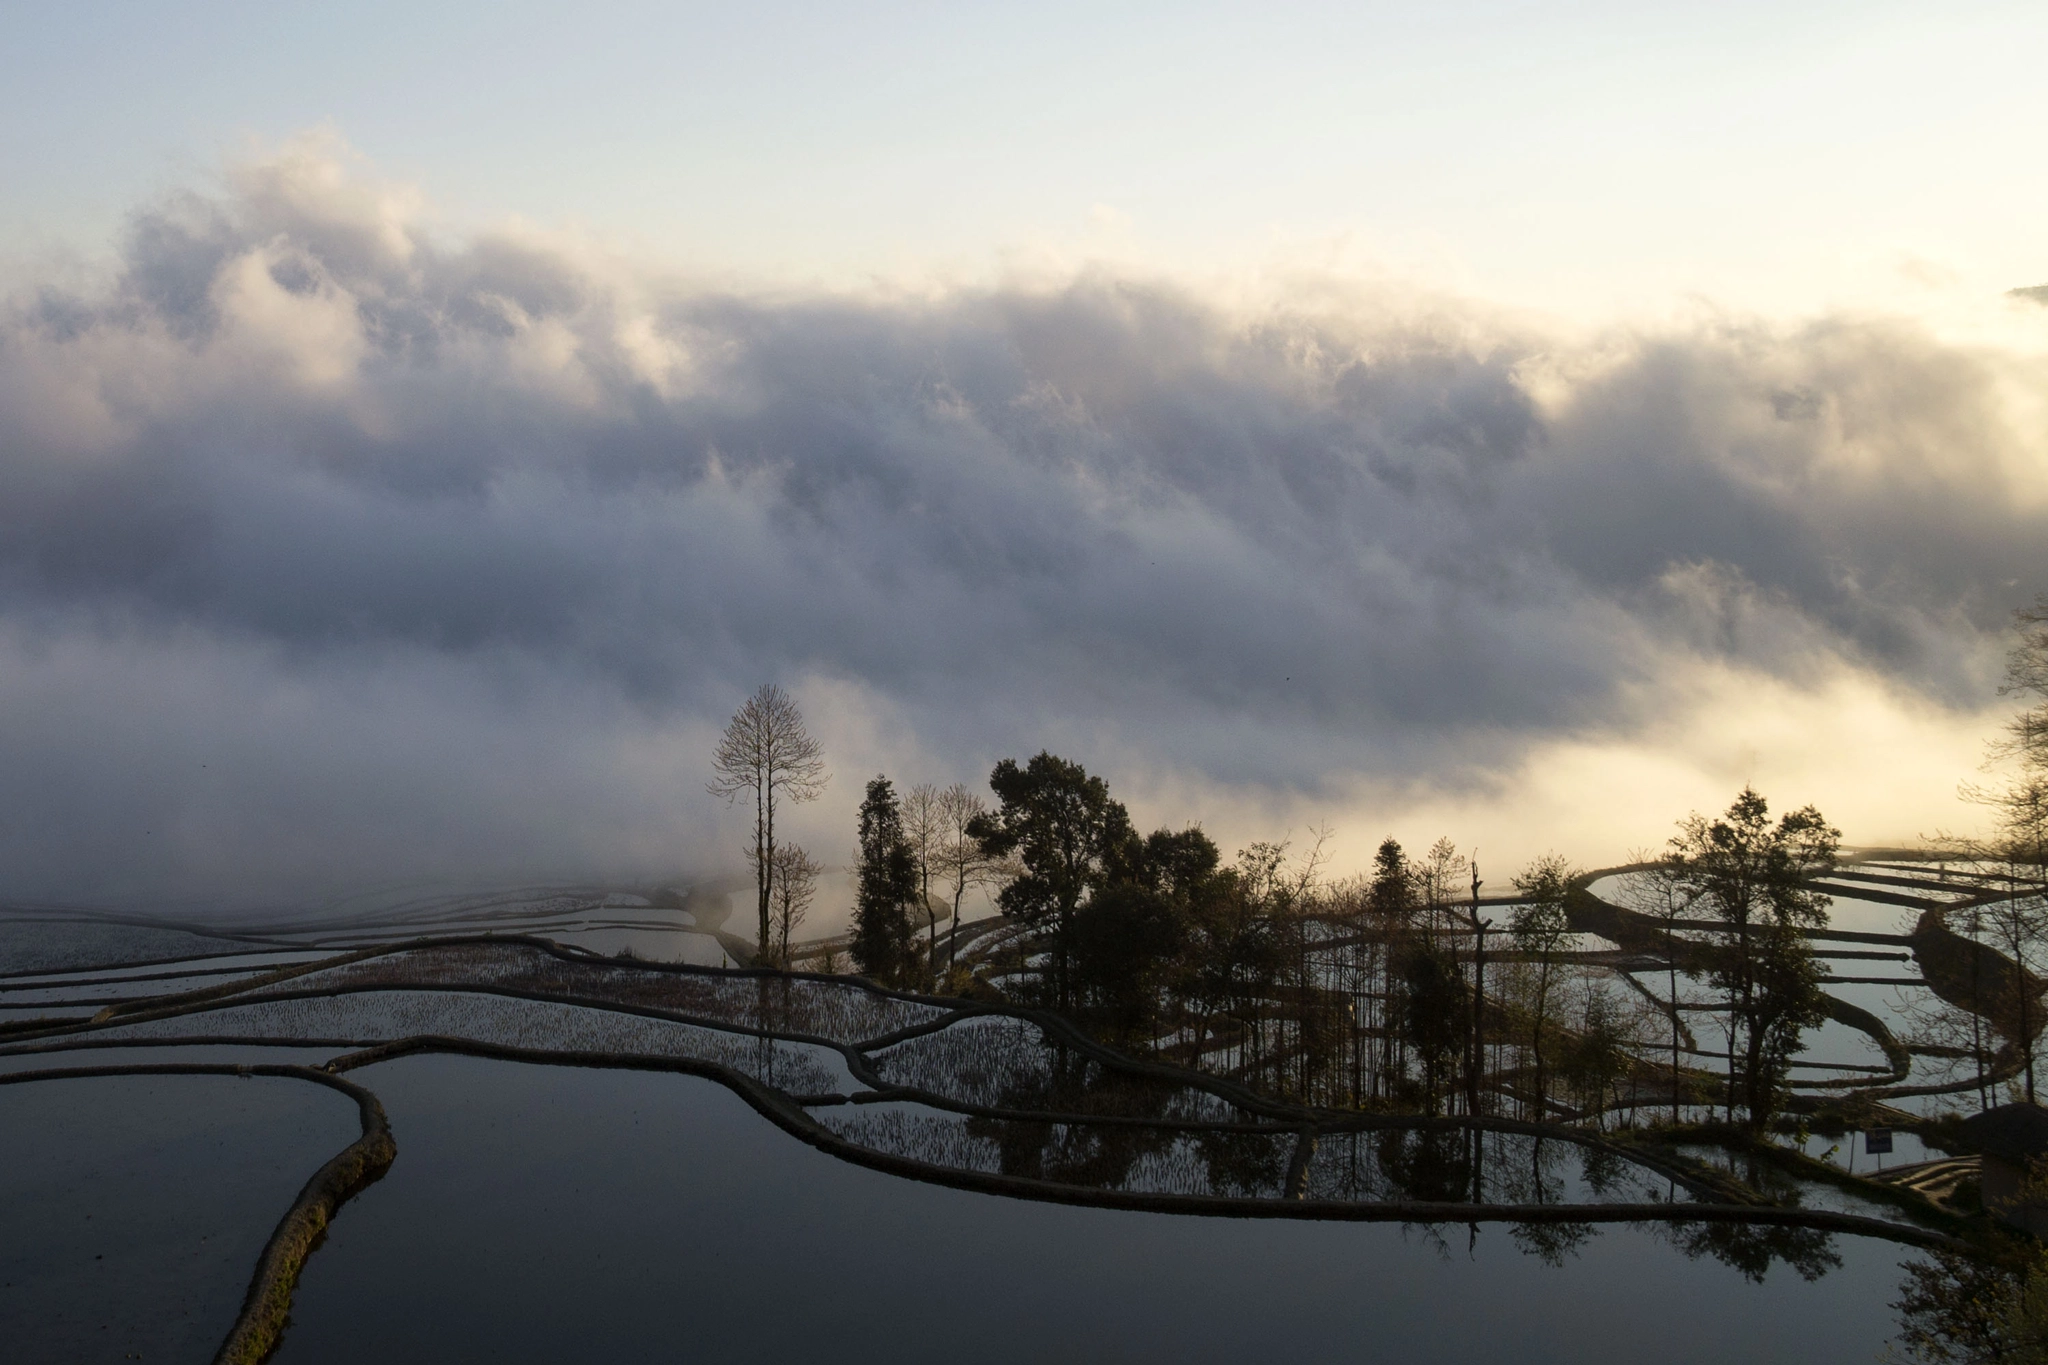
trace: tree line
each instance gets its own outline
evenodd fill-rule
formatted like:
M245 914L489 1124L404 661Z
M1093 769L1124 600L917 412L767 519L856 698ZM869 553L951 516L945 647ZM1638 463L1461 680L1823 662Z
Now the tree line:
M1116 1044L1236 1077L1280 1095L1322 1105L1602 1121L1610 1111L1640 1106L1652 1014L1618 993L1570 926L1568 906L1581 877L1561 859L1544 857L1519 873L1504 923L1482 914L1477 868L1447 839L1415 857L1390 837L1379 846L1369 875L1326 878L1327 830L1298 853L1285 842L1254 842L1230 862L1201 827L1140 832L1101 776L1045 751L1022 763L1004 759L989 775L993 805L963 785L898 788L884 775L869 781L859 811L851 956L858 971L883 984L924 990L981 991L1059 1011ZM1801 1029L1818 1021L1819 973L1799 931L1825 921L1824 902L1803 880L1831 865L1837 835L1810 807L1770 824L1762 797L1746 790L1723 818L1690 817L1659 867L1675 932L1709 910L1720 919L1687 970L1711 979L1727 996L1729 1105L1757 1124L1770 1118ZM757 810L754 856L763 960L788 963L790 937L814 896L818 863L772 833L778 801L811 799L824 781L820 754L786 695L766 687L735 717L719 756L719 792L751 795ZM954 951L964 899L984 887L1014 932L1006 949L967 971ZM1688 1069L1674 1040L1668 1087L1677 1114Z
M1842 835L1810 804L1775 817L1763 796L1745 787L1721 814L1684 816L1662 852L1642 860L1616 896L1655 925L1664 991L1654 992L1576 925L1592 901L1583 872L1550 855L1515 872L1512 893L1487 897L1471 855L1444 838L1418 854L1387 838L1365 874L1328 877L1326 829L1298 848L1286 841L1252 843L1229 861L1200 826L1141 832L1103 779L1071 760L1044 752L994 765L985 797L967 787L868 781L859 810L851 955L856 969L884 985L983 994L1057 1010L1113 1044L1229 1075L1275 1094L1318 1105L1604 1123L1661 1108L1672 1121L1715 1116L1762 1130L1781 1112L1801 1039L1825 1019L1824 974L1809 936L1827 925L1830 900L1813 882L1834 869ZM2047 601L2022 615L2008 686L2033 698L1993 755L2018 769L2013 785L1989 795L1999 831L1958 853L2010 869L2016 894L1981 910L2018 972L2001 988L2007 998L1945 1020L1952 1034L1967 1014L1981 1071L1991 1031L2026 1052L2029 1097L2040 992L2027 967L2048 934L2040 896L2018 893L2048 865L2048 622ZM786 694L766 686L736 715L717 756L715 792L756 802L754 862L763 961L788 964L790 935L814 897L817 862L773 833L778 802L813 799L824 780L821 754ZM960 959L960 915L967 896L990 890L1007 936Z

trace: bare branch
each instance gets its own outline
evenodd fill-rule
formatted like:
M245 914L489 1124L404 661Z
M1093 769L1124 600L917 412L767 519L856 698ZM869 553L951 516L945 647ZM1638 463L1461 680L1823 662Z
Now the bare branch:
M822 745L809 735L794 700L773 683L761 686L731 718L713 758L714 777L706 791L731 803L744 793L752 793L755 806L754 836L749 858L756 872L759 946L764 955L770 951L771 892L776 866L775 819L778 797L800 804L817 798L828 779L822 757Z

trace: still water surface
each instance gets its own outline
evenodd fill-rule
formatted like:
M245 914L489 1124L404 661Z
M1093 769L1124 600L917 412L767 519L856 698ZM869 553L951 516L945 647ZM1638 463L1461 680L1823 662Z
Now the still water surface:
M141 1076L41 1081L0 1087L0 1361L30 1365L68 1365L132 1360L200 1365L212 1358L235 1319L259 1256L282 1214L314 1171L361 1134L357 1108L347 1097L315 1084L286 1079L207 1076ZM80 1059L43 1059L43 1065L106 1064L87 1053Z
M1904 1248L1864 1239L1837 1238L1842 1267L1811 1284L1779 1265L1758 1285L1714 1260L1690 1260L1652 1232L1607 1227L1559 1268L1519 1251L1507 1228L1430 1232L1387 1226L1191 1218L1043 1205L931 1187L848 1166L782 1135L720 1086L691 1078L415 1056L355 1073L386 1102L400 1150L390 1174L344 1209L303 1277L279 1363L658 1360L757 1361L1215 1362L1276 1358L1468 1361L1872 1362L1885 1347Z

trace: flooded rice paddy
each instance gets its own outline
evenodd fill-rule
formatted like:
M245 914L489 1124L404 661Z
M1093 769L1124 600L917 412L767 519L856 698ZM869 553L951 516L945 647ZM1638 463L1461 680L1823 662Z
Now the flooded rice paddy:
M1850 1236L1833 1243L1841 1264L1811 1283L1781 1263L1757 1283L1711 1257L1694 1258L1653 1230L1605 1227L1550 1262L1512 1229L1278 1222L1066 1207L944 1189L857 1168L787 1139L721 1087L699 1080L421 1056L383 1064L358 1076L384 1098L403 1152L389 1175L351 1204L304 1275L279 1361L291 1365L367 1360L798 1359L1041 1362L1051 1359L1216 1362L1289 1356L1552 1361L1753 1359L1869 1363L1888 1337L1902 1247Z
M1131 1064L1029 1012L880 993L847 982L691 971L731 959L722 901L560 893L393 902L360 914L265 926L166 926L43 916L0 920L0 1079L55 1068L332 1066L382 1101L398 1156L342 1205L298 1276L277 1360L808 1359L1223 1360L1305 1353L1466 1360L1874 1360L1896 1327L1890 1303L1927 1227L1895 1202L1711 1147L1657 1152L1600 1137L1307 1112L1206 1074ZM369 1139L367 1111L310 1077L131 1074L0 1083L0 1335L12 1360L210 1360L240 1310L265 1246L316 1170ZM1876 1023L1834 1018L1804 1040L1801 1088L1890 1082L1883 1033L1906 1037L1928 993L1905 948L1850 941L1835 969L1829 992ZM1772 1225L1712 1220L1717 1170L1813 1216ZM1902 1131L1890 1157L1864 1156L1856 1134L1804 1139L1805 1154L1862 1171L1944 1155ZM1904 940L1898 905L1857 901L1845 882L1835 923ZM1654 1003L1668 990L1665 973L1614 969L1605 989ZM1712 1068L1717 1026L1711 1011L1681 1012L1693 1036L1687 1065ZM1966 1107L1954 1093L1896 1098L1905 1115ZM1916 1053L1911 1084L1954 1080ZM1578 946L1595 956L1615 946L1588 932ZM427 935L441 946L376 948Z
M125 1076L0 1086L0 1357L27 1365L109 1361L210 1361L236 1318L256 1262L277 1221L311 1173L356 1135L355 1107L323 1088L283 1080L210 1076Z

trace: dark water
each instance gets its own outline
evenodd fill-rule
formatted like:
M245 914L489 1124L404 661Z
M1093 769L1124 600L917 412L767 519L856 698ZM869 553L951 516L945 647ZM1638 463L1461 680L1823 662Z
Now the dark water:
M57 1080L0 1086L0 1360L12 1365L54 1365L101 1361L204 1362L212 1358L238 1312L258 1257L276 1224L310 1175L361 1133L356 1108L346 1097L316 1085L282 1079L197 1076Z
M934 1188L848 1166L787 1138L718 1086L694 1079L420 1056L358 1073L386 1101L400 1149L392 1173L344 1210L303 1278L280 1363L364 1361L1238 1361L1274 1358L1445 1361L1872 1361L1885 1346L1902 1247L1837 1238L1842 1267L1811 1284L1779 1265L1758 1285L1714 1260L1690 1260L1651 1232L1606 1228L1559 1268L1520 1251L1506 1228L1485 1228L1469 1251L1463 1227L1432 1235L1393 1227L1187 1218L1048 1206Z

